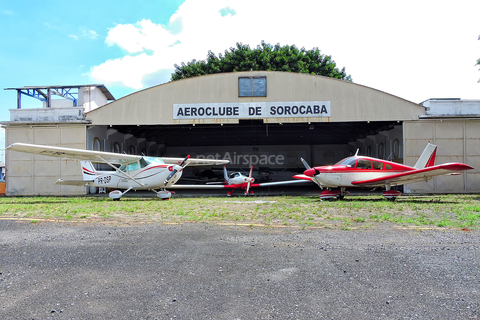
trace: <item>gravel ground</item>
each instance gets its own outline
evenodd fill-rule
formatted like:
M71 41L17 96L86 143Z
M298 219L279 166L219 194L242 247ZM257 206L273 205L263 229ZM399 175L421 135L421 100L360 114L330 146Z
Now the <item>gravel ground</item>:
M480 312L480 231L429 230L419 231L384 226L363 230L344 230L324 229L304 230L289 228L251 228L190 224L171 225L149 224L117 227L105 225L42 222L36 223L0 220L0 319L323 319L479 319Z

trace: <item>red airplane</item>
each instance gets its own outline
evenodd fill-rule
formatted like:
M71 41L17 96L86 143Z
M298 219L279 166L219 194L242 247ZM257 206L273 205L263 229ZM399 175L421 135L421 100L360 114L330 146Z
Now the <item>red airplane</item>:
M473 167L462 163L450 163L434 165L437 147L429 142L417 162L413 167L385 160L361 156L356 155L344 159L331 166L321 166L311 168L305 160L301 159L307 170L301 175L295 175L294 178L309 180L315 183L321 188L340 188L340 190L325 190L320 195L320 199L333 199L331 198L343 199L345 195L349 195L346 191L346 187L383 187L387 190L382 194L386 198L393 201L402 194L400 191L390 190L392 186L402 185L422 181L426 181L436 176L443 175L458 175L462 171L474 169Z

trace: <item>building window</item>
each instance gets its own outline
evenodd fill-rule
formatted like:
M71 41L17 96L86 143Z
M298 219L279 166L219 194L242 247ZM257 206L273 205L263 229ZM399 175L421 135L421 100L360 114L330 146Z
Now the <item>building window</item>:
M100 139L96 137L95 139L94 137L93 146L93 150L96 151L101 151L101 144Z
M394 159L398 159L400 156L400 143L398 139L395 139L393 143L393 153Z
M267 81L266 76L259 76L257 77L238 77L238 97L267 97Z
M378 147L378 157L381 159L385 159L385 146L383 142L381 142Z
M116 153L120 153L120 146L118 142L115 142L113 146L113 152Z

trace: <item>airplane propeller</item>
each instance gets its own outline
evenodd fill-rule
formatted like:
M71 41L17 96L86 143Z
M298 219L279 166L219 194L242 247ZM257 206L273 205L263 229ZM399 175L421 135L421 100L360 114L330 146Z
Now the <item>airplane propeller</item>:
M301 163L302 162L306 169L307 170L312 169L306 161L306 159L305 161L302 157L301 159ZM312 168L315 170L315 175L318 175L320 173L316 168Z
M180 170L180 171L187 166L187 161L190 157L190 155L189 155L178 165L173 166L173 170L172 171L167 177L164 182L165 185L167 185L170 179Z
M253 166L251 166L250 172L249 174L247 186L246 190L245 195L248 195L251 183L252 182L253 182L252 174L253 172Z
M319 174L320 172L315 168L313 168L315 174L311 177L313 182L316 183L323 191L323 185L319 182L315 176ZM306 161L302 158L301 157L301 162L302 162L306 169L306 170L310 170L312 169Z
M301 157L301 161L307 170L311 168L307 162L302 158Z

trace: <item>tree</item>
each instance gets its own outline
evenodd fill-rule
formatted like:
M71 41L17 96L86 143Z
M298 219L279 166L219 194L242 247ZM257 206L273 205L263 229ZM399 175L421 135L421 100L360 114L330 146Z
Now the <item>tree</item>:
M219 54L218 58L212 51L208 52L207 59L199 61L193 60L187 64L183 63L180 66L175 63L175 70L171 78L172 81L208 74L247 71L280 71L312 74L325 76L348 81L352 81L351 76L345 73L345 68L339 70L330 56L321 54L319 48L314 48L308 51L303 48L299 49L295 46L290 46L286 45L282 47L278 44L274 46L267 44L262 41L261 45L258 45L256 49L252 49L247 45L238 42L235 47L225 51L224 55Z

